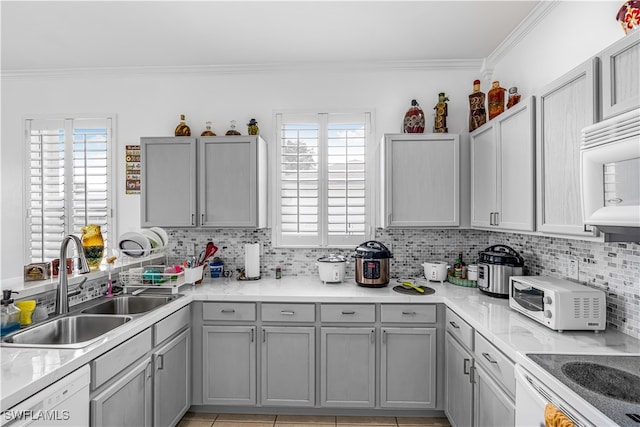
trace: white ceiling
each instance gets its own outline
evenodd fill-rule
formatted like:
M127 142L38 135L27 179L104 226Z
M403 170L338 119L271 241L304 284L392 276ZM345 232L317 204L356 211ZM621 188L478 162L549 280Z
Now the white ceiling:
M238 1L1 1L1 71L121 67L222 66L266 64L344 63L482 59L489 55L518 25L540 1Z

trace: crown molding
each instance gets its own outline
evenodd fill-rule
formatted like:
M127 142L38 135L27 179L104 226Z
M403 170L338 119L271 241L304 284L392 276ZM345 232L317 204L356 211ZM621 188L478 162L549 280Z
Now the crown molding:
M477 70L482 65L483 59L465 59L461 60L426 60L402 61L338 62L281 63L267 64L254 64L171 66L115 67L85 68L53 69L32 69L4 71L0 72L0 80L57 78L74 78L106 76L147 75L157 74L204 75L235 74L242 73L279 73L321 71L332 72L355 71L418 70L443 70L466 69Z

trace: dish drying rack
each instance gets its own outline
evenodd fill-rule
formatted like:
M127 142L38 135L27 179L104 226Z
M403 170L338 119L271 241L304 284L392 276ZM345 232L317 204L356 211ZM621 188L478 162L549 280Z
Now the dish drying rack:
M120 281L125 293L132 293L137 291L141 292L146 289L156 292L175 294L178 293L178 289L182 286L186 284L184 271L176 273L163 273L165 265L148 265L144 267L136 267L119 273L119 281ZM148 270L159 270L151 272Z

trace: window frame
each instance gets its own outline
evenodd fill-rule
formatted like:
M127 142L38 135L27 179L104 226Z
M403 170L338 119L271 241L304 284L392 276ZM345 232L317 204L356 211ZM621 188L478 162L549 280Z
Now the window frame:
M272 182L270 199L271 203L272 245L276 248L334 248L338 249L351 248L363 241L371 240L374 236L376 220L375 216L375 192L378 187L376 169L376 165L378 146L374 138L375 111L371 108L359 109L329 109L307 110L280 110L274 111L273 117L275 141L271 156L273 166L270 175ZM320 226L319 237L301 238L283 238L281 222L281 136L283 117L288 116L309 116L350 115L362 114L365 120L365 228L364 235L344 236L329 235L327 229ZM319 224L326 223L328 216L327 212L328 204L326 189L328 178L327 172L328 158L327 120L318 119L317 123L321 125L318 130L319 138L318 156L322 159L319 164L320 184L321 190L318 216L322 218ZM295 244L292 240L298 240Z
M106 241L105 248L115 248L118 237L116 211L117 213L117 177L115 173L117 169L117 155L118 151L117 136L117 115L112 113L86 114L87 113L71 114L58 113L46 114L39 113L22 115L23 139L23 163L24 171L22 175L23 183L23 257L25 265L32 262L32 254L30 242L32 238L31 217L30 213L31 203L31 136L30 131L32 127L29 122L48 121L61 121L66 134L67 125L65 121L100 120L105 121L107 137L106 185L107 189L107 226L109 231L108 244ZM69 177L73 177L73 160L67 160L66 155L73 152L73 131L71 137L71 147L65 143L65 161L64 165L65 185L65 203L64 214L65 218L64 235L74 234L72 214L72 204L66 203L73 200L73 190L70 195L66 193ZM70 130L76 129L92 128L71 122ZM46 258L43 262L51 261ZM74 248L69 247L70 251Z

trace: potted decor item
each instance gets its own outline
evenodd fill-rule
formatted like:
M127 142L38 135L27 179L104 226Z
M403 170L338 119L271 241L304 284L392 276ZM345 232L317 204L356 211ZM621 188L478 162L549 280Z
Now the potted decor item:
M87 262L91 270L96 270L98 269L102 259L104 251L104 243L100 226L93 224L89 224L82 228L82 233L81 240Z
M404 119L403 129L404 133L423 133L425 128L425 118L424 113L417 101L414 98L411 102L411 106L405 114Z

